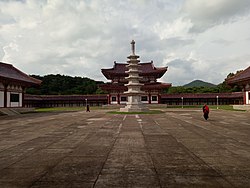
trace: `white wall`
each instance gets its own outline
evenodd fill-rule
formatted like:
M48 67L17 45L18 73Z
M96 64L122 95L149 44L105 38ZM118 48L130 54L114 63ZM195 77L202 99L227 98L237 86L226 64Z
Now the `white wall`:
M7 92L7 107L11 107L10 98L10 92Z
M22 107L22 102L23 104L22 98L23 100L22 95L22 87L19 85L8 85L7 90L7 107ZM0 107L4 107L4 87L2 83L0 81ZM12 94L18 94L19 96L19 102L10 102L10 95Z
M111 102L110 100L110 104L118 104L118 102L117 95L111 95L110 98ZM151 95L151 103L154 104L158 104L158 100L158 96L156 95ZM121 101L121 97L125 97L124 96L120 96L120 104L125 104L128 102L126 101ZM149 103L148 99L147 101L141 101L142 103L147 104ZM157 99L156 101L152 101L153 96L154 97L156 97ZM116 101L112 101L112 97L116 97ZM143 95L146 96L148 97L146 98L150 97L147 95Z
M151 99L151 104L158 104L158 100L159 100L157 95L153 95L152 94ZM152 100L154 96L155 97L158 99L155 101Z
M23 100L22 95L24 94L20 93L19 96L19 107L22 107L22 102L23 104L22 98Z
M4 107L4 86L0 81L0 107Z
M0 107L4 107L4 92L2 91L0 91Z
M17 92L7 92L7 107L22 107L22 93ZM11 93L14 94L19 94L19 102L10 102L10 95Z
M250 95L250 91L246 91L245 93L246 99L246 104L250 104L250 100L249 95Z

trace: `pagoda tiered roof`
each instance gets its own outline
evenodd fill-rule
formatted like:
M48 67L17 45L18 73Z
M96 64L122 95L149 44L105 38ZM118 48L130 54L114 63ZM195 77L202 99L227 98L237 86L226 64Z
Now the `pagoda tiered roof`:
M139 76L153 76L156 78L160 78L164 75L167 70L168 67L156 67L153 65L153 61L145 63L139 63ZM125 72L129 70L128 69L126 66L129 64L127 63L120 63L114 62L114 64L113 68L103 69L101 70L103 74L106 78L111 80L115 77L118 76L123 77L127 77L128 75L129 74Z
M26 86L33 85L37 85L41 84L41 81L37 79L33 78L22 72L13 66L13 65L5 63L0 62L0 77L1 81L7 82L16 83L16 82Z
M141 88L143 91L154 90L160 90L165 89L171 87L171 84L167 83L153 82L155 83L148 83L144 84ZM106 84L100 85L100 86L103 90L110 91L122 91L120 92L126 91L128 90L127 86L123 85L124 84L114 83L108 83Z
M170 83L166 83L157 82L153 83L147 83L142 86L142 90L146 90L144 91L149 90L155 90L153 89L157 90L160 90L165 89L171 87L171 84Z
M232 77L227 79L226 82L229 84L233 84L250 81L250 66L244 70L241 72L240 72Z

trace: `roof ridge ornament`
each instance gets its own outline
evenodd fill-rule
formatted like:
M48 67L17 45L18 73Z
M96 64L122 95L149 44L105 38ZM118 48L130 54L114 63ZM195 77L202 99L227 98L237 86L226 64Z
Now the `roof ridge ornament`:
M135 41L133 39L131 42L132 55L135 55Z

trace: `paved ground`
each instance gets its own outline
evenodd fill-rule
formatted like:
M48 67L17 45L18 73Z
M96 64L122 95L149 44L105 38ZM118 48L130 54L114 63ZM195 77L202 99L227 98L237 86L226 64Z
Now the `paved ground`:
M34 188L45 187L129 187L250 187L250 112L212 111L208 121L203 120L201 110L168 110L164 113L155 115L115 115L107 114L103 111L65 113L55 114L32 114L13 117L0 117L0 187L30 187Z

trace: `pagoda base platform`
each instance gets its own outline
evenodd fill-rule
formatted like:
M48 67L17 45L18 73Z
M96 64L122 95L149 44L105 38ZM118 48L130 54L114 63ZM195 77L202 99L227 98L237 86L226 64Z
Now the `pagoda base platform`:
M150 110L144 105L127 105L123 108L120 108L120 112L145 112Z

